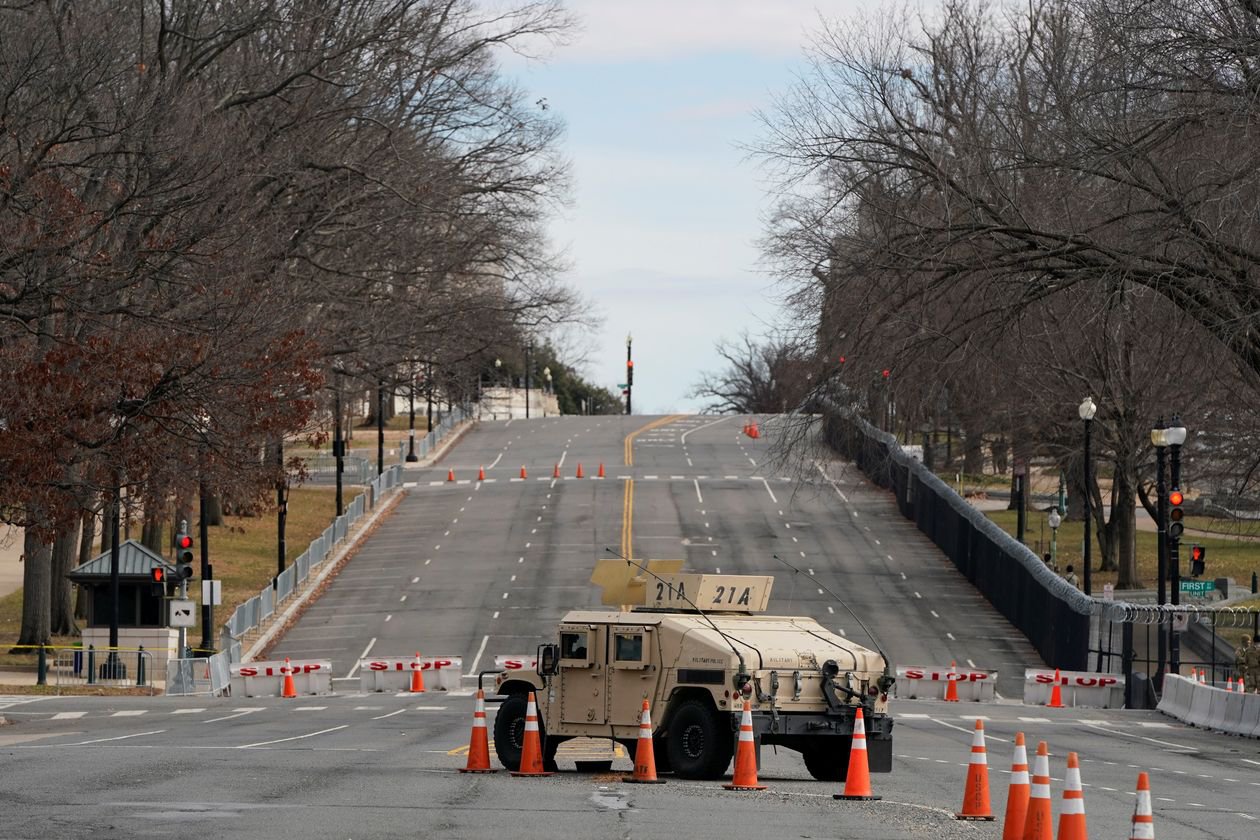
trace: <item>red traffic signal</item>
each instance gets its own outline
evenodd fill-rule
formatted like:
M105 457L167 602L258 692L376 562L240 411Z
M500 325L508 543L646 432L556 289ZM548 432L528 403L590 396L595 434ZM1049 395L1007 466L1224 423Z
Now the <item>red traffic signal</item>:
M840 355L838 361L841 365L845 364L846 360L846 356L842 355Z
M1205 568L1206 547L1198 545L1191 545L1191 561L1192 565L1191 570L1192 576L1197 577L1205 573Z
M176 549L190 549L193 544L193 538L188 534L179 534L176 538Z
M1182 492L1174 487L1169 493L1168 499L1170 504L1169 521L1167 532L1170 539L1179 540L1184 532L1184 511L1181 506L1184 500Z
M891 373L890 369L884 368L881 373L882 378L887 379L889 378Z
M160 584L164 583L165 579L165 571L163 567L158 566L151 569L151 579L153 583Z

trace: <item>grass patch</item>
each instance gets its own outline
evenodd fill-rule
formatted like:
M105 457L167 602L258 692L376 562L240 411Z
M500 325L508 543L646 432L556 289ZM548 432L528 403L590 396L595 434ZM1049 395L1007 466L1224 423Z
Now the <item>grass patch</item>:
M213 635L217 644L218 631L238 606L257 594L277 573L277 522L274 510L257 517L227 516L224 526L209 528L210 560L215 578L222 581L222 605L215 607ZM335 488L301 487L290 491L286 532L286 566L291 564L335 518ZM35 669L36 653L8 653L21 633L22 591L18 590L0 600L0 669ZM72 646L78 639L71 637L54 637L54 646ZM195 646L201 639L201 627L189 628L189 640ZM189 587L194 599L199 601L200 579L195 577ZM108 691L92 687L91 695ZM347 503L358 493L347 492Z
M1183 575L1189 576L1189 545L1199 544L1208 548L1205 580L1232 576L1237 587L1249 590L1252 572L1260 569L1260 543L1226 536L1187 535L1181 540L1180 563ZM1078 577L1083 577L1082 564L1083 522L1065 520L1057 531L1057 562L1061 572L1069 564L1075 565ZM1154 589L1157 584L1157 533L1138 530L1136 537L1136 554L1139 580L1143 587ZM1050 552L1050 529L1040 522L1045 516L1029 512L1024 542L1040 555ZM1104 583L1116 583L1117 573L1096 569L1102 554L1094 532L1091 552L1094 568L1091 575L1094 594L1100 595ZM1015 536L1017 528L1017 511L987 511L986 515L1008 533ZM1197 603L1198 599L1186 598L1185 603Z

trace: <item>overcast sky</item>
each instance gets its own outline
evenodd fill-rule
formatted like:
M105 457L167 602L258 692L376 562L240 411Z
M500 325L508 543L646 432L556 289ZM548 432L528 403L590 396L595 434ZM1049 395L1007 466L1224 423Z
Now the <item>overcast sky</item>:
M698 402L686 396L703 371L720 367L713 345L745 328L759 334L777 317L776 290L758 264L757 245L766 198L762 175L739 147L757 140L760 132L753 113L790 85L809 32L818 28L817 3L781 0L568 0L567 6L583 23L572 44L555 52L545 64L509 66L534 97L542 97L568 125L565 149L573 164L574 205L551 229L556 243L566 248L574 268L568 279L593 303L592 319L603 317L587 373L597 383L611 388L623 381L627 332L634 337L636 414L696 410ZM827 3L828 16L842 15L858 5L852 0Z

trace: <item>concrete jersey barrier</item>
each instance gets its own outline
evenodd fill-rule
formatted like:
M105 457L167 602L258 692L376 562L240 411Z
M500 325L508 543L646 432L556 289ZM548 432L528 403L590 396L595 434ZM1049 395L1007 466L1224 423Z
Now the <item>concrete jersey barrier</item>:
M410 689L412 672L416 669L417 661L416 656L392 657L373 656L361 659L359 663L360 689L365 692L406 691ZM457 656L422 657L418 660L426 691L451 691L459 689L463 658Z
M1123 676L1114 674L1068 671L1060 671L1061 700L1067 707L1122 708L1124 704L1125 681ZM1054 682L1055 671L1043 669L1025 669L1024 702L1029 705L1046 705L1049 701Z
M894 691L898 699L944 699L951 674L949 666L906 666L896 668L897 680ZM958 699L962 701L981 702L992 702L995 698L995 689L998 672L993 670L958 668L954 677Z
M1162 698L1157 708L1163 713L1194 726L1243 736L1260 738L1260 694L1243 694L1232 692L1177 675L1165 675Z
M283 688L285 660L241 663L230 665L230 677L233 695L251 697L280 696ZM295 691L300 695L312 695L331 694L332 666L330 660L291 660L287 664L293 675Z
M522 655L508 655L496 656L494 659L494 666L496 670L503 671L534 669L537 665L536 657L531 654L524 654Z

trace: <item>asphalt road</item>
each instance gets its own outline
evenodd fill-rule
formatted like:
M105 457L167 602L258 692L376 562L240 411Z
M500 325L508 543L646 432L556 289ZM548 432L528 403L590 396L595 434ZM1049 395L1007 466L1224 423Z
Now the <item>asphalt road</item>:
M1023 668L1040 664L1029 646L896 511L888 496L839 463L777 463L770 448L779 431L772 420L757 441L740 434L742 418L685 417L646 429L655 417L546 418L482 424L433 469L409 472L409 494L273 651L273 655L333 660L336 695L285 701L267 698L0 698L0 711L13 725L0 728L0 838L113 836L312 837L581 837L768 836L881 838L1001 836L998 824L957 823L974 716L987 719L994 812L1004 807L1013 732L1050 742L1057 800L1067 750L1080 752L1092 835L1125 837L1138 768L1152 772L1158 835L1185 838L1250 837L1260 816L1260 743L1195 731L1152 712L1040 709L1017 704ZM561 753L561 774L545 779L458 775L471 721L470 689L421 696L359 693L355 666L361 655L458 655L470 676L501 654L529 654L567 610L599 603L587 580L595 560L622 549L626 492L633 493L632 552L636 558L683 558L689 570L776 574L771 611L809 614L860 642L869 643L858 617L898 665L968 663L999 670L1002 703L979 705L897 700L893 773L873 776L880 803L835 803L833 785L812 781L794 752L763 752L765 793L736 794L711 783L676 780L646 789L622 784L617 776L572 773L572 754ZM784 565L774 554L836 591L848 608ZM603 462L606 479L591 479ZM588 478L574 478L579 461Z

